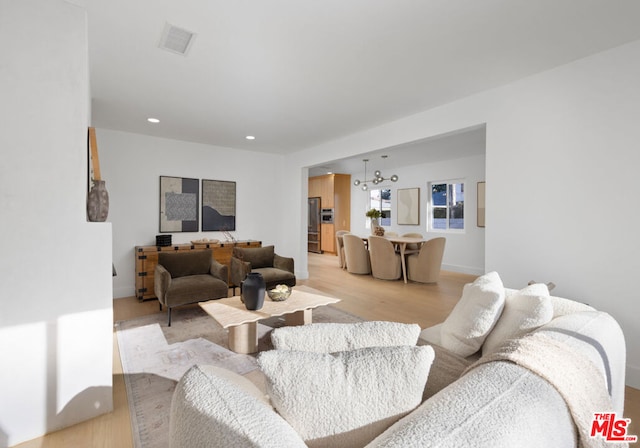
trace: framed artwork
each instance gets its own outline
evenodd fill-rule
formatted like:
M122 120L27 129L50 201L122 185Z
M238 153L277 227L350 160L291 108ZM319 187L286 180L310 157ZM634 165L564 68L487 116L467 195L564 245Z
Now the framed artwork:
M234 231L236 228L236 182L228 181L208 180L202 179L202 231Z
M420 207L419 209L420 201L420 188L409 188L407 189L398 189L397 194L397 220L399 225L419 225Z
M199 183L198 179L185 178L164 176L160 176L160 233L179 232L197 232L199 220Z
M477 182L477 226L485 228L485 190L486 184L483 180L483 182Z

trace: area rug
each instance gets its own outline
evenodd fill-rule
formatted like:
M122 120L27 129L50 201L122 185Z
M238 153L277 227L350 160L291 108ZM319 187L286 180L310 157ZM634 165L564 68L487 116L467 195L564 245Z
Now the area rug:
M258 368L254 356L234 353L227 348L227 332L199 307L195 306L179 308L172 310L172 327L167 327L167 313L160 313L116 323L117 337L131 415L134 444L135 448L168 448L170 403L177 380L193 365L204 364L220 366L243 375L249 374ZM362 319L331 306L324 306L313 310L313 322L333 322L342 323L363 321ZM270 330L284 325L284 317L275 317L261 321L258 325L260 351L271 349Z

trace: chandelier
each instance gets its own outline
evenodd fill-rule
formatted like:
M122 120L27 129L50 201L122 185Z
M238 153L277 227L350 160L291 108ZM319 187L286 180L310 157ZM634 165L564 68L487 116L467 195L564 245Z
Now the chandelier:
M362 184L361 188L363 191L367 191L368 187L367 183L370 182L376 185L386 180L390 180L395 183L398 179L398 176L395 174L388 178L383 177L381 171L377 170L374 173L374 177L371 179L367 179L367 163L370 159L363 159L365 166L365 180L361 181L357 179L353 182L354 186L358 186ZM382 158L385 159L389 156L383 154Z

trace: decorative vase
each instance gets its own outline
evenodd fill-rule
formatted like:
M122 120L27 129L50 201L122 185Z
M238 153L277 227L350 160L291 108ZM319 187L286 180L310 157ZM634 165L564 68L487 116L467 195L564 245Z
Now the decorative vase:
M247 274L245 280L241 282L240 288L241 290L241 298L248 310L258 310L262 308L264 302L266 287L264 279L260 273L254 273L252 272Z
M376 235L376 228L380 227L379 226L379 219L377 218L370 218L371 220L370 224L371 228L371 235Z
M94 184L88 195L87 202L87 216L90 222L103 222L107 219L109 208L109 199L104 180L94 180Z

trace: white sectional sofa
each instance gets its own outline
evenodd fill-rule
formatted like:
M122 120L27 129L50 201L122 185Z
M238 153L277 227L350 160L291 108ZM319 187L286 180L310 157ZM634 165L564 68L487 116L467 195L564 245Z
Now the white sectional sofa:
M534 308L538 316L551 312L544 320L551 320L536 328L515 299L519 291L504 289L502 305L488 304L497 317L480 338L476 326L466 337L480 348L464 357L444 347L446 328L456 313L466 316L479 310L465 302L465 293L448 321L422 331L415 347L416 327L389 323L366 327L359 338L352 330L323 329L320 323L308 328L274 330L274 343L288 360L278 372L279 353L264 355L263 363L271 388L266 391L278 396L277 382L296 390L299 381L304 387L299 396L310 412L303 417L319 422L335 420L337 413L349 414L338 402L342 398L308 380L304 365L308 359L321 364L317 370L334 369L335 354L302 354L303 351L335 351L356 353L350 357L367 361L394 350L395 341L386 337L399 325L401 354L391 362L391 368L366 368L395 376L365 381L372 393L383 388L382 398L392 407L393 392L415 394L414 378L428 372L428 378L416 402L403 400L409 408L394 410L380 428L381 417L373 418L375 424L362 426L371 432L360 439L347 427L345 439L330 437L309 438L311 427L301 431L298 415L292 420L285 409L274 409L274 400L245 379L213 368L193 367L177 385L172 405L170 442L172 448L248 446L261 447L348 446L389 447L476 447L481 448L603 446L603 440L589 438L585 432L590 413L611 411L623 416L625 361L625 341L620 327L611 316L578 302L551 296L540 301L548 310L542 311L538 303ZM504 329L511 329L509 340L482 354L484 341L493 330L510 333ZM516 345L530 351L528 356L510 359ZM339 371L350 378L359 375L356 366ZM376 407L385 405L374 400L366 406ZM313 332L318 332L318 344L314 343ZM304 337L294 333L289 331L305 331ZM296 346L296 340L303 342L307 347ZM353 385L365 384L357 377ZM392 367L406 362L394 372ZM510 320L498 326L500 319ZM328 347L337 339L337 346ZM283 403L278 398L276 408Z

